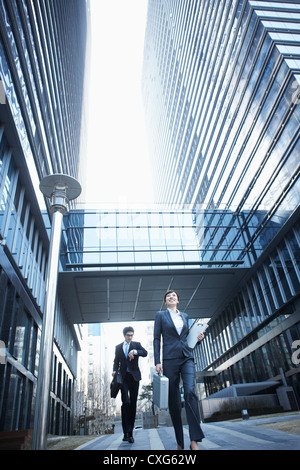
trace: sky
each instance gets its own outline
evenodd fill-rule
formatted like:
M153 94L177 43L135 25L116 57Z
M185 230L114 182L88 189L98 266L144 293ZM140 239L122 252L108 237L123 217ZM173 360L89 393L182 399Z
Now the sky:
M142 66L147 8L147 0L91 0L92 41L90 91L88 127L87 170L86 201L91 202L111 203L123 205L134 203L151 203L153 199L150 167L149 162L141 92Z
M111 204L115 207L136 204L152 204L153 198L151 178L141 90L143 54L148 0L90 0L92 29L91 48L88 130L87 153L87 175L85 197L87 203L98 203ZM116 324L105 325L110 337L116 337L116 344L122 341L122 327L116 336ZM136 339L142 342L143 336L139 330L143 325L128 321L137 329ZM111 354L114 354L115 343L113 343Z

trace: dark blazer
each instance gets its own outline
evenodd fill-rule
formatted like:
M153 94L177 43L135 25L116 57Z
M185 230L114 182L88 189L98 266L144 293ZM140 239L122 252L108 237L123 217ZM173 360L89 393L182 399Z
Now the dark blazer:
M179 312L183 320L183 326L180 336L178 333L175 326L168 309L166 310L157 312L155 319L154 330L154 339L153 343L154 349L154 355L155 365L161 363L160 355L161 337L163 337L163 352L162 350L163 359L173 359L185 357L193 357L191 348L187 344L187 335L189 330L188 321L188 317L187 313Z
M125 377L127 371L132 374L135 381L141 381L141 373L139 368L138 363L139 356L146 357L148 353L141 345L139 342L131 341L130 344L128 354L134 348L138 353L134 355L134 359L130 361L128 357L126 358L125 354L123 350L123 342L116 346L115 352L115 356L113 366L113 371L117 371L120 365L120 371L123 378Z

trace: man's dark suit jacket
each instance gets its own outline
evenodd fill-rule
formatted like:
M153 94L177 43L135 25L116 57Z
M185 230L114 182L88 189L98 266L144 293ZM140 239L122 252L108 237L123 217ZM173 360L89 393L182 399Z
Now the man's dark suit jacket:
M189 330L188 321L188 317L187 313L179 312L183 320L183 326L180 336L178 333L175 326L168 309L166 310L157 312L154 327L154 342L153 340L155 365L161 363L160 355L161 335L163 338L163 360L168 359L175 359L185 357L193 357L192 350L187 343L187 335Z
M128 354L134 348L138 353L134 355L134 359L130 361L128 357L126 358L125 354L123 350L123 342L116 346L115 353L115 357L113 365L113 371L117 371L120 365L120 371L123 378L125 377L127 371L132 374L135 381L141 381L141 373L139 368L138 363L139 356L146 357L148 353L141 345L139 342L131 341L130 344Z

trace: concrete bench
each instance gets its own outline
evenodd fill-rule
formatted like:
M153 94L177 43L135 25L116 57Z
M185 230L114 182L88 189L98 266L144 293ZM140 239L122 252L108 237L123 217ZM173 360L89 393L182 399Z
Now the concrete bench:
M0 450L30 450L31 448L33 430L17 430L19 431L14 431L0 432Z

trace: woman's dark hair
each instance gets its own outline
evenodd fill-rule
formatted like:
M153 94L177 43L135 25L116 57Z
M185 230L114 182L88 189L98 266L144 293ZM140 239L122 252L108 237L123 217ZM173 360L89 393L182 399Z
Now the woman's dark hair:
M177 296L177 297L179 301L179 295L177 291L173 290L168 290L164 295L164 303L166 300L166 296L169 294L174 292Z
M134 334L134 330L132 326L131 328L129 325L129 327L125 327L123 330L123 334L124 336L130 331L132 331Z

